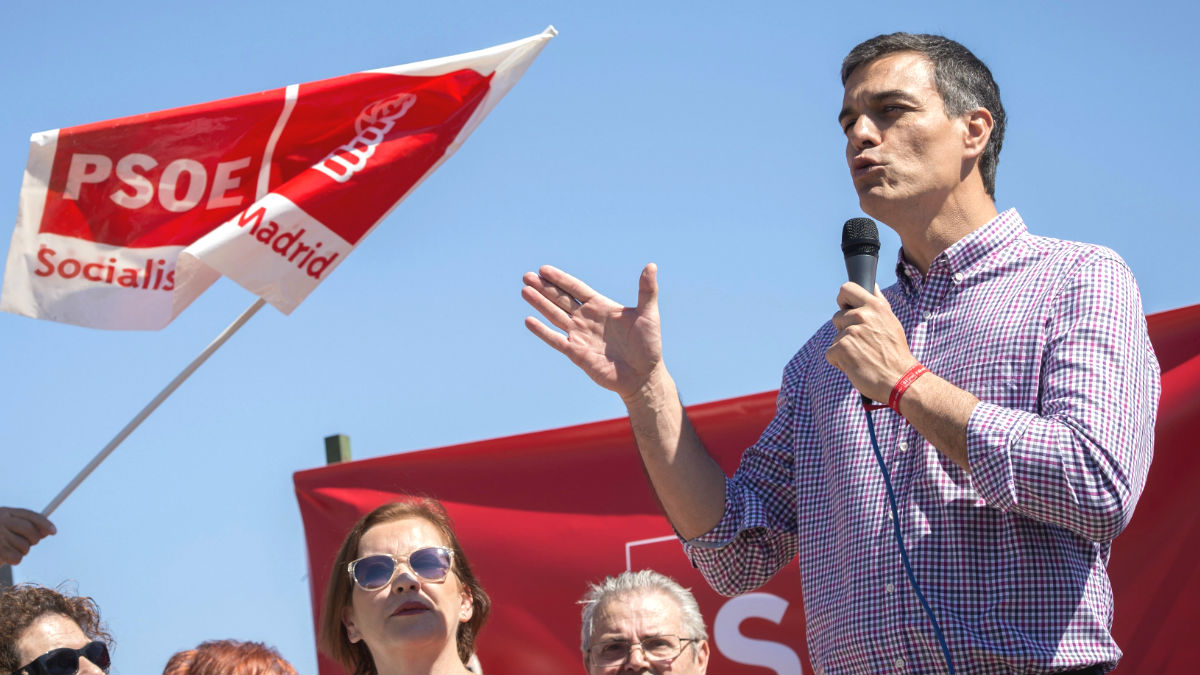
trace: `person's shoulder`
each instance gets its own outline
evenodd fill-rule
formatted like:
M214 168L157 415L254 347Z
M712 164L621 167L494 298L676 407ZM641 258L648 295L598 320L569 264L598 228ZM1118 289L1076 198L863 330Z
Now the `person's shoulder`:
M1105 245L1058 238L1026 232L1018 240L1023 247L1050 263L1074 268L1078 268L1094 263L1106 261L1127 269L1128 265L1115 250Z

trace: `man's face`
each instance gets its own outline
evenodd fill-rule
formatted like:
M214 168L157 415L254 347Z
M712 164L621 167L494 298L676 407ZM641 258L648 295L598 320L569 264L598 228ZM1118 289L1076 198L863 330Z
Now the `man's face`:
M922 213L937 213L955 188L962 183L967 165L964 143L967 138L966 117L948 118L935 82L932 62L916 52L899 52L882 57L857 68L846 82L843 106L838 118L847 139L846 156L863 211L888 223Z
M595 611L591 645L585 663L589 674L648 673L673 673L703 675L707 667L709 648L706 640L684 641L682 650L674 659L656 659L638 645L648 640L653 650L654 638L669 636L692 638L682 629L680 609L673 599L661 592L628 594L607 598ZM620 661L609 664L599 663L594 655L599 650L606 650L612 652L625 652Z

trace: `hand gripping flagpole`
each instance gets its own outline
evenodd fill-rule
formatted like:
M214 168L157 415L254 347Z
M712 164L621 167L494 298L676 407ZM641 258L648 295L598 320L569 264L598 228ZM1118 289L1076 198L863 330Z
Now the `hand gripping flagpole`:
M72 480L42 511L42 515L49 517L63 501L167 398L260 309L267 302L260 297L236 319L215 339L119 432Z

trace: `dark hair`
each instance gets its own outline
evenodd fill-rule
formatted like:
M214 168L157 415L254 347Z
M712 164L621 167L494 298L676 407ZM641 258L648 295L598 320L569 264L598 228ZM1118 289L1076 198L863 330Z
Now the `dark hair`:
M491 601L474 574L454 532L453 525L443 506L434 499L423 499L412 502L394 502L380 506L361 518L348 533L335 559L326 591L318 639L319 645L324 652L357 675L375 675L377 668L367 646L363 642L353 643L349 641L342 619L343 610L350 605L354 585L346 571L348 564L358 558L361 539L366 532L377 525L409 518L421 518L431 523L441 533L452 550L454 571L471 596L474 613L469 620L458 625L456 637L458 655L465 665L475 651L476 638L489 613Z
M100 620L99 609L92 598L66 595L55 590L34 584L20 584L3 590L0 594L0 672L13 673L26 664L20 662L20 656L16 644L23 634L40 619L47 615L61 615L75 622L89 639L103 641L111 651L114 646L113 640Z
M994 125L988 142L979 160L979 167L986 191L994 200L996 168L1003 141L1006 119L998 87L986 65L964 46L943 36L897 32L872 38L854 47L844 59L841 71L841 78L843 86L858 67L897 52L917 52L933 63L935 84L948 116L955 117L980 107L987 109L993 117Z
M296 675L296 669L273 648L259 642L245 642L234 640L212 640L203 642L195 648L178 652L172 656L164 668L163 675Z

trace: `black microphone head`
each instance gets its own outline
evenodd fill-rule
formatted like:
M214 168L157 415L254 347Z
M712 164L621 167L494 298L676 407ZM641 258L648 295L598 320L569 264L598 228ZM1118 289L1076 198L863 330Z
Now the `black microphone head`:
M869 255L878 256L880 245L877 227L872 219L863 217L848 219L843 226L841 246L844 255Z

